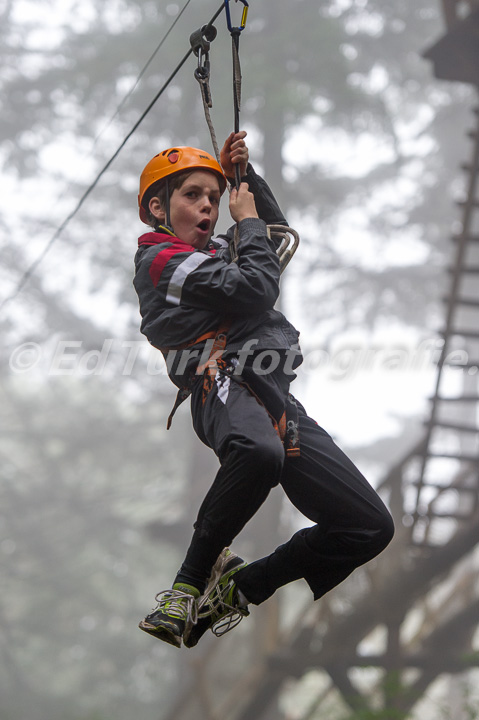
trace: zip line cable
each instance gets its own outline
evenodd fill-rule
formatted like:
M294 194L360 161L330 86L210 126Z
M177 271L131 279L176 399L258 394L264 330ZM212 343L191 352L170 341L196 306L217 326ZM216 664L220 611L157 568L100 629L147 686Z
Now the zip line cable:
M134 92L148 68L188 6L192 0L186 0L185 4L161 40L140 71L133 85L121 100L113 114L98 133L94 139L90 150L86 156L88 158L92 156L99 140L103 134L110 126L119 114L128 100ZM55 202L57 203L62 200L68 191L68 185L60 194ZM9 302L11 298L0 304L0 310L5 303Z
M144 74L170 34L185 11L192 0L187 0L185 4L147 61L139 73L133 85L123 98L112 116L98 133L93 142L92 150L94 149L101 136L109 127L119 114L124 106L139 84Z
M99 172L96 177L80 198L74 208L56 230L41 253L31 264L23 274L15 289L12 294L3 301L0 306L0 310L18 295L47 254L53 245L60 236L71 221L76 215L92 192L96 187L102 177L110 167L125 146L128 141L141 124L153 107L194 51L192 46L183 57L150 103L120 144L117 149ZM207 32L224 9L225 5L223 2L220 7L211 19L202 29L203 35Z

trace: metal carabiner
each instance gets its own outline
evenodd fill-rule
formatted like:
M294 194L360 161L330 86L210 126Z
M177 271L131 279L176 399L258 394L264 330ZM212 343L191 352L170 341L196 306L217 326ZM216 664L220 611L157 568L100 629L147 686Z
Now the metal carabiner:
M224 0L225 8L227 23L228 30L232 33L240 33L245 27L248 13L249 5L247 0L240 0L244 5L241 20L241 25L237 27L232 26L230 10L229 5L229 0ZM238 2L238 0L234 1Z
M200 48L198 52L198 63L197 68L194 73L196 78L202 80L208 80L210 73L210 69L209 52Z

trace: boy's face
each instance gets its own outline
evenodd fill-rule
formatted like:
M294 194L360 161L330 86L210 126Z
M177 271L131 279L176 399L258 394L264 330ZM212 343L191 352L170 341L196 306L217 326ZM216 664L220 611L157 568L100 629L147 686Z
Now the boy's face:
M170 217L173 230L180 239L198 249L205 248L213 233L218 218L221 193L218 179L214 173L207 171L199 170L191 173L180 187L172 192L170 200ZM166 214L164 209L161 209L157 198L153 198L150 202L150 210L155 217L164 223Z

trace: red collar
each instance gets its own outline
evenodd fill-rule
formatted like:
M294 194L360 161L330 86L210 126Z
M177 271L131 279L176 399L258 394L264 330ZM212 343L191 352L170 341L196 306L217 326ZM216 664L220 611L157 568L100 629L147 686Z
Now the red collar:
M180 247L187 251L193 252L196 249L176 236L159 232L149 232L139 236L138 243L139 247L146 246L152 246L167 243L174 243L175 246ZM204 249L212 254L216 254L216 248L212 247L209 245Z
M138 246L151 246L161 244L167 242L183 242L175 236L165 233L153 232L149 232L140 236L138 240Z

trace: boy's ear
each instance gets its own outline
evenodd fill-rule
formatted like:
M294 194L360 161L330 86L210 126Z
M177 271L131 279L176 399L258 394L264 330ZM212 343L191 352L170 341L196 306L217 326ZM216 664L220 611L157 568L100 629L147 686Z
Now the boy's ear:
M149 209L152 215L161 222L164 222L166 218L166 213L164 209L162 209L159 198L155 196L150 199L149 204Z

